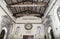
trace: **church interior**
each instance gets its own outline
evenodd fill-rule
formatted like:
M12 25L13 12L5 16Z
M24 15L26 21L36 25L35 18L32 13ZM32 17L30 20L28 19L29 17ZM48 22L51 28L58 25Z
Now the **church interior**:
M0 0L0 39L60 39L60 0Z

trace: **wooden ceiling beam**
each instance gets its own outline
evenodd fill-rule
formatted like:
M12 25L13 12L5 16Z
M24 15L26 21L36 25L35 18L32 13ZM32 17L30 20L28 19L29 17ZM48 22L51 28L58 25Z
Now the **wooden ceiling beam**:
M37 3L31 2L34 4L30 4L31 5L35 4L36 5L44 5L44 6L49 4L45 2L35 2ZM13 6L17 5L20 6L17 4L20 4L20 2L15 3L12 3L7 5ZM22 4L25 5L29 5L29 4ZM22 3L24 2L21 2L21 4ZM26 2L25 1L25 3L26 3Z
M34 4L29 4L31 5L28 4L26 5L7 5L7 7L13 7L11 8L16 7L35 7L46 6L43 4L38 4L40 5Z
M14 13L12 14L17 14L27 12L29 12L29 14L33 14L33 13L38 14L40 14L40 12L33 11L29 10L25 10L20 12ZM31 12L32 13L30 13L30 12Z
M31 0L27 1L28 0L24 1L23 1L15 3L7 4L9 5L13 5L25 2L30 2L37 3L34 1L29 1Z
M14 17L18 17L25 16L30 16L28 15L33 16L41 17L41 18L45 15L41 14L17 14L15 15L14 16Z
M29 15L41 17L44 16L43 14L39 12L35 12L30 10L27 10L20 12L12 14L14 15L12 16L19 17L26 15ZM27 13L27 11L28 11L28 12Z

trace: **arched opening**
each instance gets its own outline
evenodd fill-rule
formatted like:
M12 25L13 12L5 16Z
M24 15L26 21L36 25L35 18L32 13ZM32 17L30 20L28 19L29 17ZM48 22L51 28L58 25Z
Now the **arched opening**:
M44 37L46 39L47 39L45 34Z
M0 39L4 39L5 34L5 30L2 30L0 34Z
M3 27L0 34L0 39L6 39L7 32L7 28L5 27Z
M50 28L49 26L48 31L49 35L49 39L55 39L54 36L54 34L51 26Z
M54 39L54 36L52 28L50 31L51 39Z

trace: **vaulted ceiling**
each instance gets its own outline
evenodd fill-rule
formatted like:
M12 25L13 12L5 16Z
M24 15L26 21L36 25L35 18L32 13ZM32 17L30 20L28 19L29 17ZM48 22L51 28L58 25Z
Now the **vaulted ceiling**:
M48 2L49 4L50 0L5 0L6 4L7 2L7 7L12 13L14 17L20 17L26 15L31 15L35 16L40 17L44 16L44 13L47 7L48 7ZM22 5L23 5L23 6L22 7ZM35 5L37 6L34 6Z

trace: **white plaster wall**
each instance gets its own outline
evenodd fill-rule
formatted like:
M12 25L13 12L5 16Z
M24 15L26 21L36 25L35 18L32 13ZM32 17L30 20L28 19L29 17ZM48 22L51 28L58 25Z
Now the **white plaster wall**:
M30 16L24 16L16 19L16 23L30 23L28 22L33 23L42 23L42 19L38 17Z
M18 37L23 38L23 35L32 35L36 38L39 38L39 36L37 35L40 35L40 38L45 38L44 37L44 28L43 24L32 24L33 28L30 30L26 30L25 28L25 24L15 24L16 27L15 27L13 31L15 32L13 32L15 37ZM38 33L37 30L37 26L40 26L41 27L40 32L40 34L37 34ZM16 28L19 27L21 28L19 29L17 35L16 32ZM22 36L21 37L21 35L22 35ZM36 35L36 36L35 37L35 35Z
M12 12L7 8L7 5L4 0L0 0L0 6L6 11L6 15L7 13L11 18L14 22L16 18L12 16Z
M50 15L52 20L52 28L54 32L55 39L60 39L60 23L59 19L57 15L57 8L60 7L60 0L57 0L55 4L48 15ZM56 30L56 28L57 28L57 29Z
M57 0L50 0L49 6L47 8L45 12L43 17L42 18L43 22L45 19L45 18L48 14L49 12L50 14L51 9L54 5Z
M1 8L0 6L0 33L1 31L1 26L2 16L6 15L6 14Z
M0 33L1 31L1 24L2 16L7 15L9 15L14 22L15 22L15 18L13 17L11 12L10 12L6 6L7 6L7 5L4 0L0 0Z
M11 35L13 35L15 39L16 38L23 38L23 35L33 35L35 39L38 38L44 39L44 24L43 26L41 18L36 17L32 16L24 16L16 19L16 24L14 26L13 31ZM33 28L30 30L26 30L25 28L25 24L28 23L32 23ZM40 26L41 27L40 32L40 34L36 34L38 33L37 26ZM16 35L16 29L17 27L21 27L17 30L18 33ZM35 23L35 24L34 25L34 23ZM39 35L39 36L38 37L38 35Z

